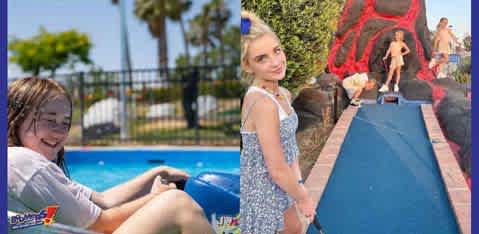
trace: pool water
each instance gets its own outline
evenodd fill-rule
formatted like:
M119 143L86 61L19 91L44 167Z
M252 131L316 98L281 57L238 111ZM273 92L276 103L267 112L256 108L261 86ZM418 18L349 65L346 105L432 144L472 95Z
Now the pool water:
M154 167L161 166L165 166L174 167L185 171L192 176L195 176L202 172L223 172L239 174L239 150L135 150L109 150L69 150L66 154L66 159L71 178L76 181L97 191L103 191L113 186L117 185L135 177Z

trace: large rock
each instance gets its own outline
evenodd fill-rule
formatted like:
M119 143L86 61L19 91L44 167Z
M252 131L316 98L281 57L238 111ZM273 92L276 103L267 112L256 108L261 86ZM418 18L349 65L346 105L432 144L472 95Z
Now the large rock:
M346 31L347 31L355 24L356 24L364 8L364 0L352 0L352 2L351 6L348 10L347 16L344 21L339 27L339 28L335 34L339 37L342 37Z
M355 34L355 32L351 32L348 36L345 42L345 43L342 44L338 52L337 53L334 63L335 66L340 66L344 64L347 58L348 53L351 49L351 47Z
M409 11L411 3L411 0L376 0L374 6L377 12L384 15L401 16L405 14Z
M158 118L170 117L175 116L175 105L171 103L163 103L161 104L157 104L150 106L146 115L146 117L151 119Z
M329 88L331 87L337 86L341 85L342 81L337 75L329 73L323 73L317 78L316 83L320 89L325 90L331 89Z
M431 87L427 82L422 80L415 79L413 80L407 80L401 81L399 85L400 89L401 92L404 98L408 100L421 100L432 101L432 89Z
M369 20L363 25L357 44L356 56L355 54L356 61L360 60L364 54L366 46L370 42L372 37L380 31L387 27L389 27L395 24L394 21L378 19L372 19L374 20Z
M429 61L430 61L432 57L432 45L430 33L429 29L427 25L426 13L424 1L419 1L420 6L420 13L416 21L415 30L418 38L424 51L424 56L428 62Z
M460 146L460 150L459 154L463 157L470 149L471 145L471 101L462 96L451 94L446 91L446 95L438 105L436 114L441 125L447 138Z
M300 132L318 123L322 123L326 121L333 121L333 101L332 92L324 91L319 89L313 88L306 88L301 90L297 97L294 100L292 104L299 118L299 122L298 131Z
M317 84L319 89L325 91L329 93L333 92L334 87L336 87L337 97L337 112L338 110L337 116L339 116L342 112L349 104L350 101L345 90L342 86L342 81L337 75L329 73L322 73L317 80Z
M452 79L435 79L435 80L431 82L436 85L440 86L444 88L448 94L461 96L465 97L466 95L466 91L465 87L456 81Z
M341 15L337 32L333 38L328 57L328 64L329 72L337 74L342 79L349 74L356 72L374 72L385 73L384 64L382 60L391 41L392 37L392 32L399 29L406 31L405 35L406 43L411 50L411 53L405 57L405 66L403 67L404 77L407 79L413 79L417 78L425 80L433 80L434 75L427 66L431 58L431 40L429 31L426 20L426 15L425 0L419 0L415 1L407 0L384 0L364 1L346 0ZM352 43L348 40L348 36L352 35L356 33Z

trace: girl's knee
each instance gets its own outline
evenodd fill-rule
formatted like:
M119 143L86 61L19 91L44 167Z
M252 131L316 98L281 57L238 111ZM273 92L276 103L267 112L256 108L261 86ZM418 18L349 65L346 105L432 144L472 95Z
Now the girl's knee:
M292 224L286 228L284 229L283 233L286 234L286 233L289 234L301 234L302 232L302 227L300 223L298 222L299 223Z
M172 209L179 210L186 210L194 212L203 212L202 208L185 192L181 190L175 190L177 189L173 190L170 190L163 193L158 196L159 199L167 200L166 201Z

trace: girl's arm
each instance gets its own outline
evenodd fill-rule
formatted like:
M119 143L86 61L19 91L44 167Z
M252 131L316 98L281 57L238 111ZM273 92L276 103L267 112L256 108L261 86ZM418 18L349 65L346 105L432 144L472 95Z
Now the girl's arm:
M173 168L165 167L156 167L124 183L111 188L103 192L93 192L91 198L92 201L99 206L104 209L106 209L114 207L141 197L150 192L154 181L157 176L161 176L161 177L170 181L176 181L188 178L188 174L179 170Z
M406 43L403 42L402 45L403 43L403 49L404 47L406 51L402 53L403 56L409 53L410 51L410 50L406 44Z
M390 53L391 48L391 44L393 43L391 43L387 51L385 57L384 55L383 60L386 60L388 57Z
M310 198L305 188L299 184L294 171L286 162L281 145L279 127L280 129L280 124L277 107L273 101L267 98L258 101L253 111L254 124L264 157L265 163L272 180L283 190L290 195L297 201Z
M299 162L298 157L293 163L291 166L292 169L298 180L302 180L302 177L299 165ZM279 87L282 89L289 101L289 103L292 103L292 96L291 92L287 89L282 87Z
M291 166L292 169L294 174L295 174L295 179L296 177L298 181L302 180L302 176L299 164L299 160L297 157L296 159Z

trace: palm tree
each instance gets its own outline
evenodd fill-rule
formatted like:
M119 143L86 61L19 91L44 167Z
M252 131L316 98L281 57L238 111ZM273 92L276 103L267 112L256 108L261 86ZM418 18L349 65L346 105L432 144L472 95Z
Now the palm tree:
M211 9L209 5L205 5L202 10L200 14L196 15L194 18L189 21L190 26L190 30L188 33L188 38L191 44L195 46L202 47L203 49L202 53L203 55L203 65L208 65L208 49L209 45L214 46L213 40L212 40L210 32L211 25L210 10Z
M186 12L191 8L192 2L189 0L178 0L175 5L176 9L175 10L171 12L170 18L174 21L178 21L179 22L183 38L184 45L185 49L185 55L187 60L187 64L190 65L191 64L189 48L189 44L183 18L182 15Z
M118 4L118 0L111 0L111 1L113 5L117 5L119 6L120 18L121 36L120 34L122 44L121 46L122 54L124 57L122 55L122 66L124 63L127 67L122 67L122 69L126 69L128 71L130 86L131 89L132 87L132 66L130 53L128 36L128 32L125 13L124 4Z
M211 10L211 14L210 16L212 23L213 28L211 30L213 35L219 43L220 57L219 61L224 62L225 54L223 38L223 32L225 28L226 24L231 16L231 12L225 5L224 0L213 0L208 4Z

